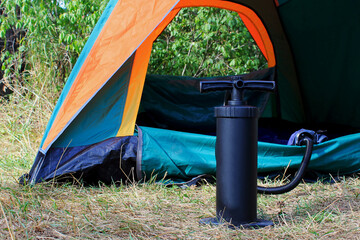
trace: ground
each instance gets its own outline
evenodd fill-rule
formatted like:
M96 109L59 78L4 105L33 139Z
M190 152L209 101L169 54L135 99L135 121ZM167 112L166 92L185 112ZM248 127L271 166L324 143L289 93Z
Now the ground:
M78 185L47 183L34 186L21 186L16 183L16 178L1 179L0 194L1 211L0 216L0 233L1 239L154 239L317 239L359 239L360 233L360 179L356 178L347 178L332 184L320 183L302 184L290 193L274 196L258 196L258 217L274 221L275 226L256 230L242 229L233 230L225 226L217 227L198 224L202 218L213 217L216 211L215 198L216 189L214 185L206 184L200 187L192 187L185 189L177 187L167 187L153 183L136 183L126 186L108 186L86 187Z

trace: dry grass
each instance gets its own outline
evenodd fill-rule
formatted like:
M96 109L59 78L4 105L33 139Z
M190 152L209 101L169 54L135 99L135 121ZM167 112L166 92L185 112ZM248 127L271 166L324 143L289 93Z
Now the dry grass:
M360 213L360 180L356 178L350 178L334 184L303 184L291 193L277 196L259 196L259 217L269 219L275 222L275 227L268 227L256 230L247 230L243 229L231 230L226 227L214 227L201 225L197 222L202 218L215 216L215 187L210 185L195 188L181 189L177 187L169 188L154 184L135 184L128 186L105 186L89 188L68 185L56 186L49 184L40 184L33 187L20 186L15 183L2 184L0 188L1 193L0 200L1 207L0 228L0 235L2 239L133 239L320 239L359 239L360 227L359 217Z
M230 230L226 226L214 227L198 224L200 219L215 216L215 186L209 185L195 188L181 189L177 187L169 188L154 184L135 184L128 186L109 186L87 187L68 185L39 184L33 187L18 185L16 181L19 176L30 169L54 101L50 99L57 96L45 96L41 91L45 88L41 86L26 86L34 93L30 95L15 94L9 103L0 104L0 136L2 153L0 157L0 239L360 239L360 179L356 177L348 178L333 184L302 184L292 192L277 196L259 196L258 201L259 217L274 221L275 226L256 230Z

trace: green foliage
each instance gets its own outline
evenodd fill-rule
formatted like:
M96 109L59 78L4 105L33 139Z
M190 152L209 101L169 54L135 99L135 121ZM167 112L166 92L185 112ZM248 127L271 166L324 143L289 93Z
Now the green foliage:
M245 73L260 69L266 65L266 61L262 54L244 25L237 13L226 10L214 8L184 8L179 13L154 43L152 55L148 72L157 74L195 76L196 77L202 76L231 75Z
M5 77L9 77L18 79L24 77L20 72L21 68L26 68L27 72L34 71L39 65L51 72L53 80L57 85L67 78L86 41L107 3L107 1L97 0L66 0L62 1L48 0L17 0L15 1L2 1L1 8L4 14L0 16L0 37L4 37L8 31L18 32L22 30L23 34L18 35L18 42L19 46L16 52L11 52L5 50L10 46L7 46L1 53L2 67L5 72Z

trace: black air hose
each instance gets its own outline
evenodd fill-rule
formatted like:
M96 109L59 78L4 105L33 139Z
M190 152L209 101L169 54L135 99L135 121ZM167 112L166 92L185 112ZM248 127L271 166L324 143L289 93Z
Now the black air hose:
M309 164L312 153L313 145L313 139L307 136L302 136L304 137L300 140L299 145L306 145L306 150L302 161L300 167L295 176L288 184L282 186L276 187L264 187L258 186L257 189L258 193L265 194L280 194L288 192L295 188L300 182L308 165Z

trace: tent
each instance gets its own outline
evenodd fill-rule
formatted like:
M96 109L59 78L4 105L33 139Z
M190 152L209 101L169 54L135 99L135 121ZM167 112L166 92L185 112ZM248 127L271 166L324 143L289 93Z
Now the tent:
M237 12L268 62L268 68L242 77L252 79L275 79L277 86L276 94L247 94L247 98L255 104L263 106L263 114L260 120L259 153L258 172L269 172L283 169L290 163L290 168L296 168L301 162L303 147L283 145L284 139L288 138L288 131L296 130L300 127L327 130L330 140L315 146L309 169L322 173L343 174L358 172L360 168L360 136L357 132L360 126L360 108L358 108L360 83L357 78L356 69L359 65L358 50L360 16L357 11L360 7L360 3L348 0L343 1L277 0L169 0L165 1L157 0L142 1L138 0L111 0L94 29L68 79L47 126L35 161L25 181L35 183L63 176L81 177L87 182L98 181L111 182L124 178L132 168L137 179L147 179L167 177L175 181L185 181L200 174L215 174L216 166L214 151L215 145L213 107L222 104L224 93L199 95L198 88L199 79L170 76L145 76L153 42L183 7L217 7Z

